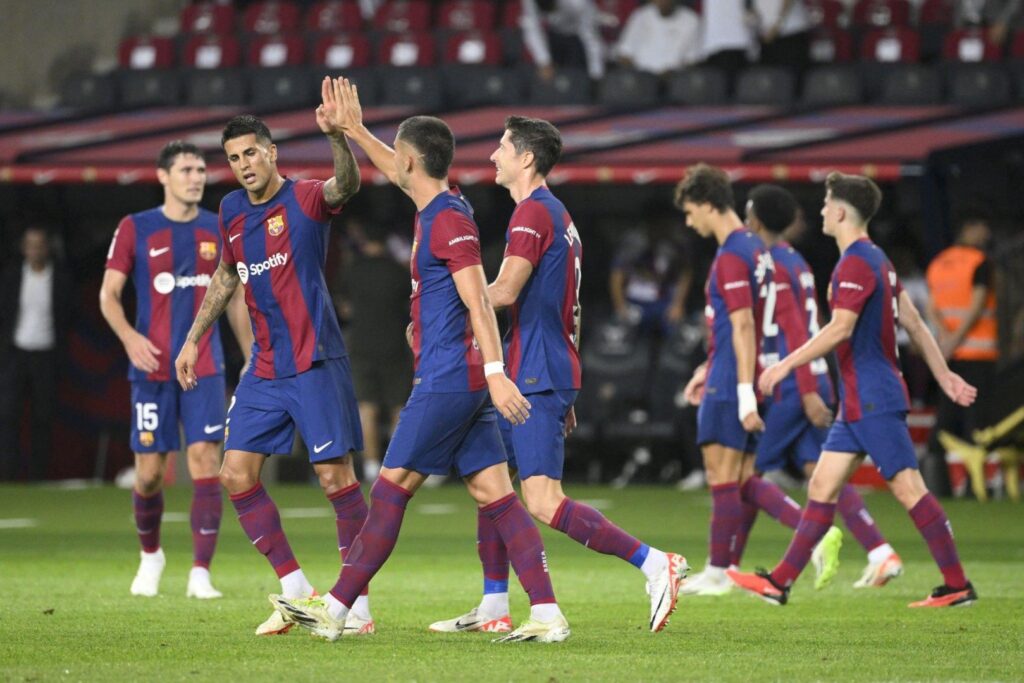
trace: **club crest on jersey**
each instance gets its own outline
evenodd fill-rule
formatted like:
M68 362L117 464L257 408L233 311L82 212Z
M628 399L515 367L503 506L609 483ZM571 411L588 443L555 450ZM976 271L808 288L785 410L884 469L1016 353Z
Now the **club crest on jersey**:
M147 447L152 446L155 441L153 432L149 431L143 431L139 433L139 441L141 446Z
M282 214L269 217L266 222L268 232L270 235L275 237L281 234L286 226L284 214Z
M208 241L203 241L199 243L199 254L202 259L207 260L214 260L217 255L217 246L216 242Z

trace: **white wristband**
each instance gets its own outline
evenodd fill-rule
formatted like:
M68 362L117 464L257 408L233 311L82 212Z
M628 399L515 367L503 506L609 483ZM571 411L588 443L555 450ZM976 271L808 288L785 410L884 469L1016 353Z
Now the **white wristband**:
M495 361L484 364L484 371L485 377L495 374L504 374L504 363L501 361Z
M737 395L739 408L738 413L741 421L749 414L757 411L757 400L752 383L742 383L737 385Z

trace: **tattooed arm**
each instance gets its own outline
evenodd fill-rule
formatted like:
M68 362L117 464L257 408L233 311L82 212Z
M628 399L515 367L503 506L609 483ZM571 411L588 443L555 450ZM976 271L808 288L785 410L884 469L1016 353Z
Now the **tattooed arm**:
M334 164L334 177L328 180L324 187L324 199L332 207L338 207L356 194L360 186L360 171L345 136L346 111L341 104L343 86L340 80L325 77L322 83L322 104L315 110L318 127L327 137L331 145Z
M222 261L213 277L200 309L177 358L175 364L177 379L184 390L192 389L198 384L195 374L195 367L198 360L198 349L200 340L226 308L240 282L240 278L234 268Z

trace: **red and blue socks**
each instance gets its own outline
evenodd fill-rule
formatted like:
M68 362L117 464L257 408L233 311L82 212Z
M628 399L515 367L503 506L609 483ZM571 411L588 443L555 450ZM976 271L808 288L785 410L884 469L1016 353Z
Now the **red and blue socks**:
M209 569L218 539L223 509L223 502L219 477L193 479L193 495L190 512L190 520L193 543L193 566Z
M262 485L258 483L252 488L244 492L230 496L239 518L240 524L254 546L267 558L281 582L284 595L290 598L308 596L313 590L303 575L283 530L278 509Z
M772 517L787 527L795 529L799 522L802 510L799 504L787 495L775 484L755 475L747 479L740 488L742 508L735 534L730 547L730 565L739 566L750 532L755 522L759 510L763 510Z
M358 481L332 494L327 496L335 511L339 554L343 563L354 540L359 533L367 517L368 509ZM367 585L359 595L364 596L369 592Z
M951 525L940 504L931 493L927 493L908 513L927 544L947 586L956 589L963 589L968 583L961 565L953 537Z
M477 549L484 575L483 594L479 609L484 616L498 618L509 614L508 593L508 584L509 562L507 550L496 526L482 509L478 509L477 530Z
M709 565L722 569L728 568L730 561L730 557L734 539L743 517L743 510L738 481L711 486L712 502L712 513L710 521L709 550Z
M162 517L164 509L164 502L162 490L150 496L144 496L133 490L132 496L134 516L138 535L143 552L148 553L157 552L160 548L160 530Z
M664 567L652 567L665 562L655 562L665 554L650 547L619 528L593 507L565 497L550 522L551 527L560 531L591 550L604 554L617 556L643 571L652 579L657 570Z
M866 509L863 499L851 485L846 484L841 491L837 504L837 508L846 526L862 547L869 552L869 560L871 551L887 545L886 541L877 527L873 519Z
M489 519L497 530L507 551L510 562L524 590L528 594L531 606L550 604L557 605L548 571L546 555L540 534L532 519L514 492L481 508L479 512Z
M809 561L814 548L832 525L836 509L836 504L809 500L783 559L771 573L771 579L778 587L789 588L803 570Z

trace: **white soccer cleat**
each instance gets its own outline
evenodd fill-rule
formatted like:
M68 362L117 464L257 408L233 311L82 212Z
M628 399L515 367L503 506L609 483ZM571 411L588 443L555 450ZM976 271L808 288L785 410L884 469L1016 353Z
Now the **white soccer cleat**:
M896 553L893 553L880 562L868 564L859 580L853 584L853 588L882 587L891 580L902 575L903 571L903 567L901 559Z
M132 582L130 589L131 594L136 596L151 597L157 596L159 591L159 585L166 562L162 548L153 553L140 552L140 563L137 573Z
M344 636L371 635L375 634L375 624L372 617L364 618L354 613L354 611L350 611L346 618L342 635Z
M698 596L719 596L728 594L734 585L726 575L724 569L708 566L703 571L691 578L683 581L678 594Z
M223 598L222 593L213 587L209 570L203 567L193 567L190 571L186 594L187 598L194 598L204 600Z
M442 633L465 632L476 632L507 633L512 631L512 622L509 614L493 618L480 614L479 607L474 607L471 611L457 618L432 623L429 627L429 631Z
M294 626L294 622L289 621L279 612L275 610L268 619L258 626L255 632L256 636L261 636L282 635L288 633Z
M315 636L332 642L341 637L346 627L346 622L334 618L328 613L326 604L322 598L318 597L291 599L271 594L269 598L270 602L285 619L307 629Z
M666 553L668 562L666 568L656 579L647 582L646 590L650 598L651 608L649 625L651 632L657 632L661 630L667 625L670 615L676 610L678 593L690 567L682 555Z
M545 622L529 619L507 635L491 641L497 643L524 642L552 643L565 641L571 634L567 621L563 615L560 615L550 622Z

